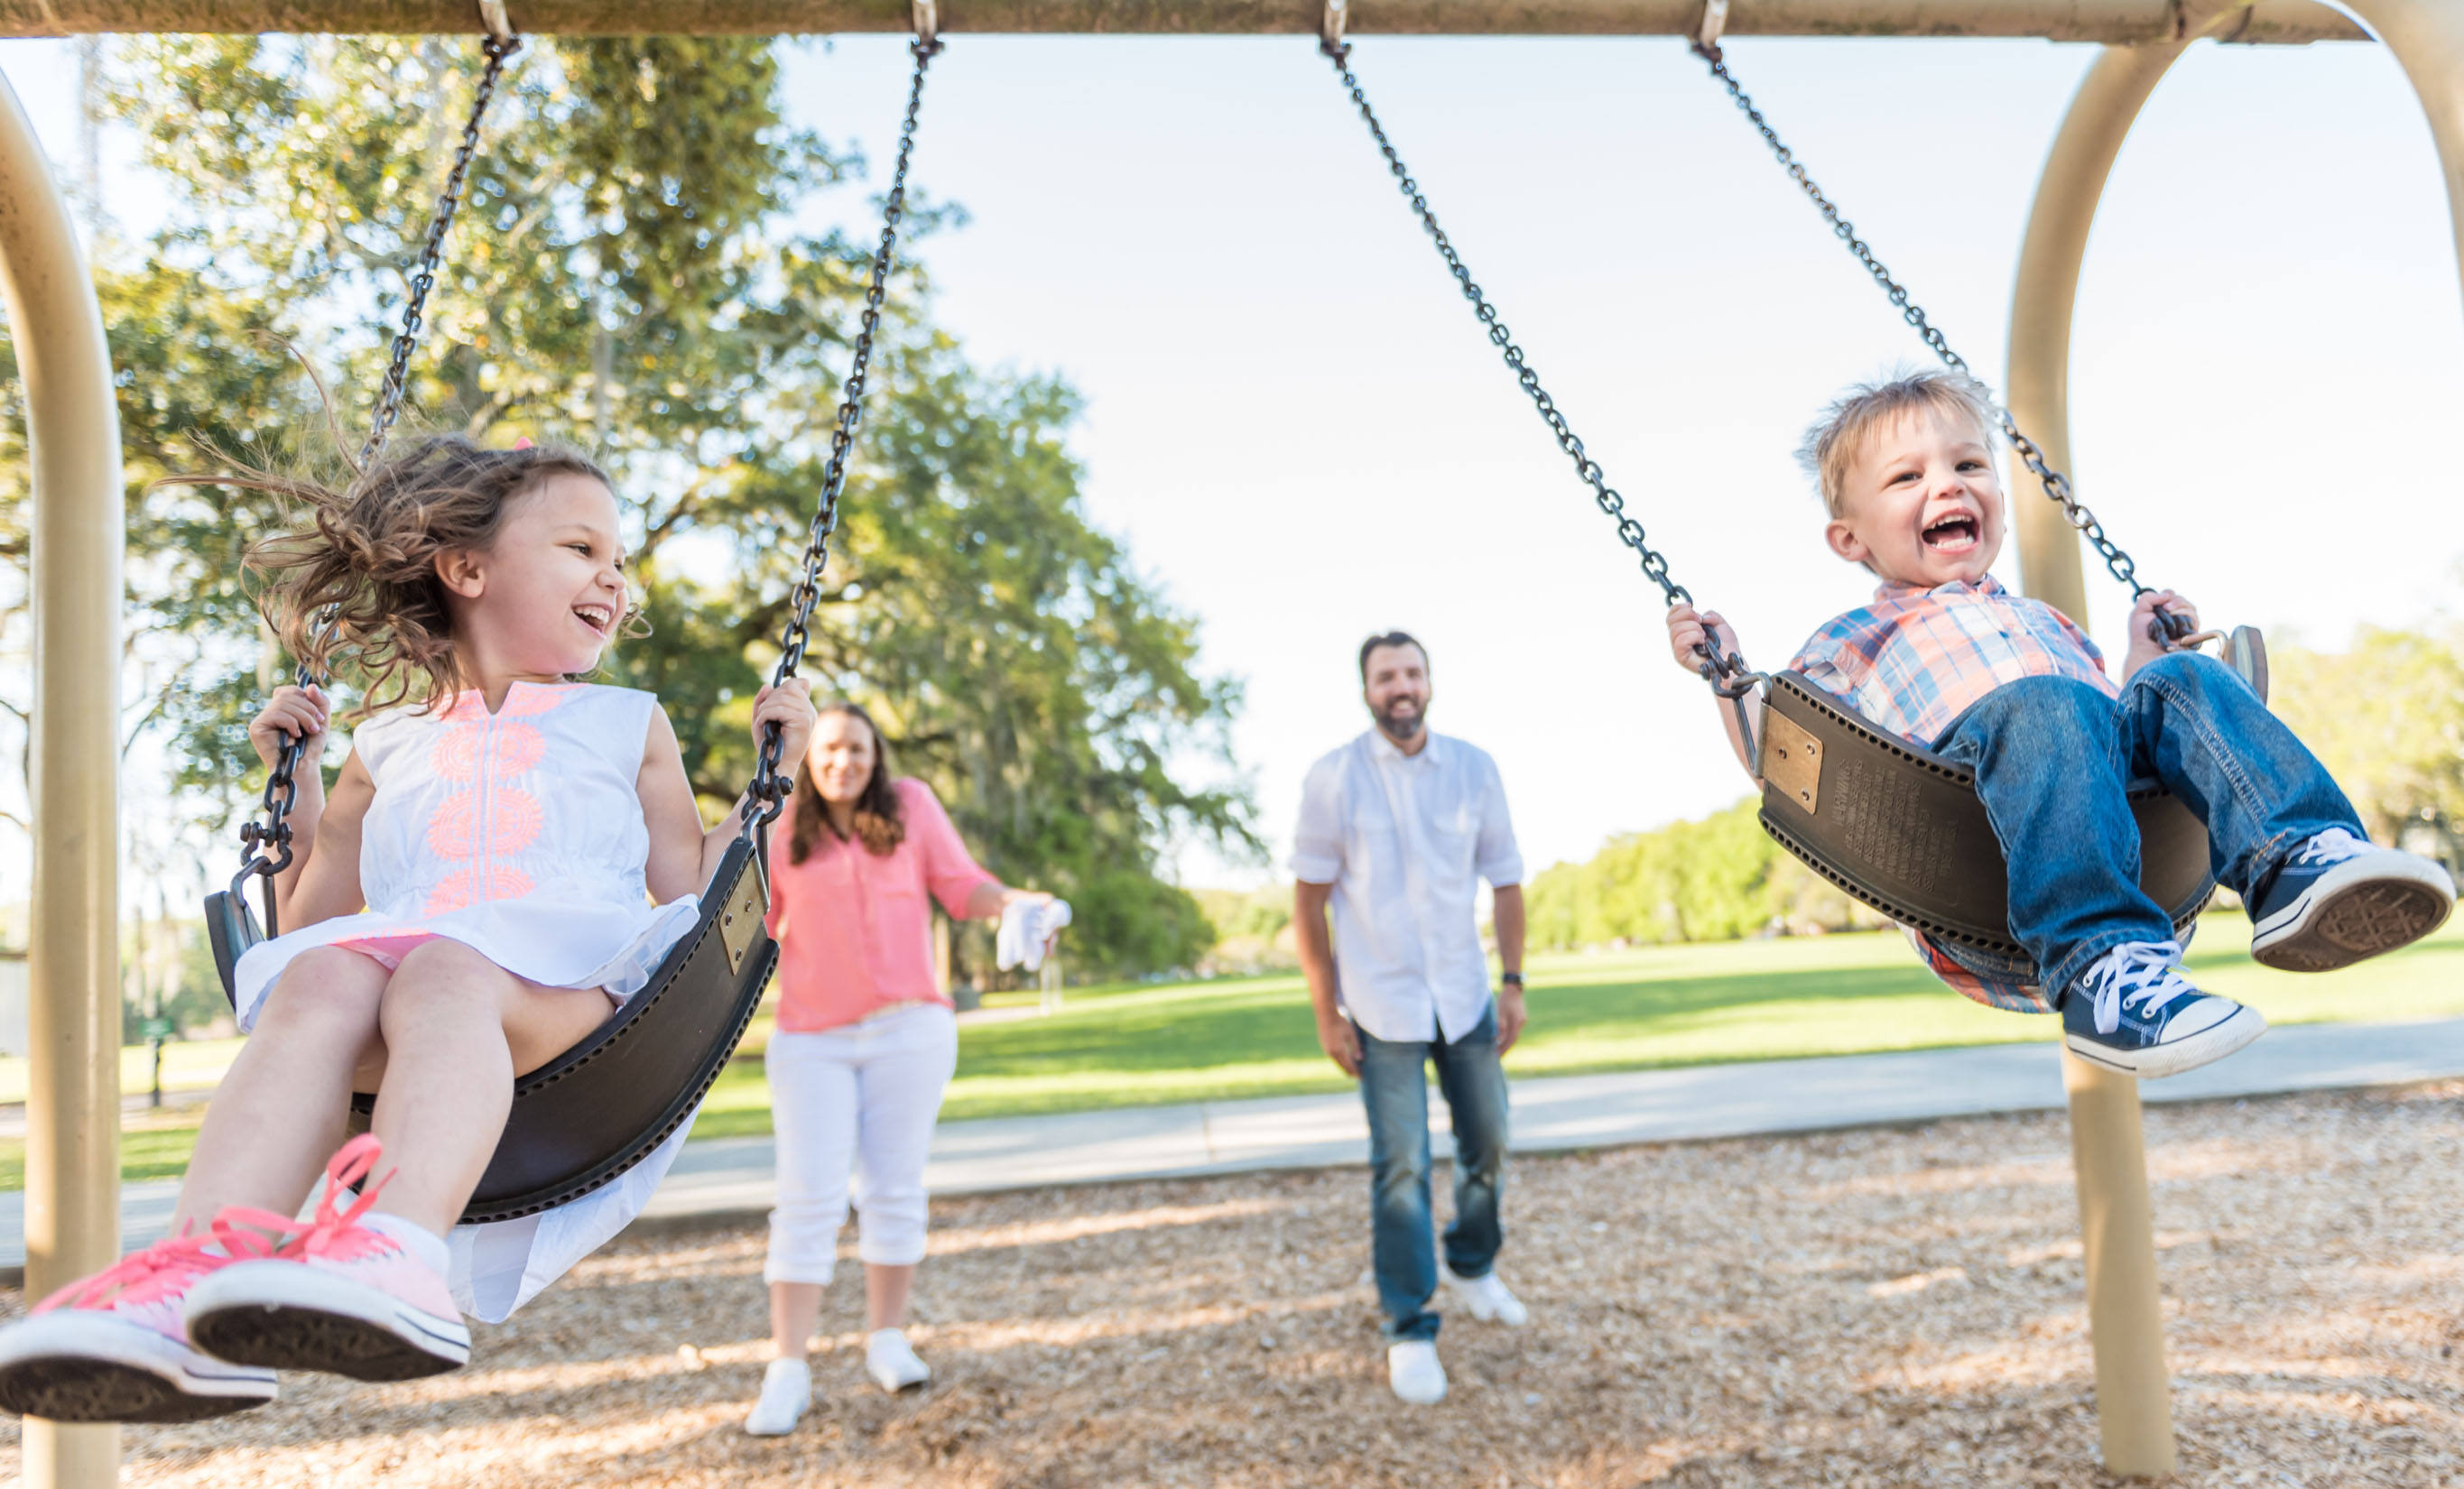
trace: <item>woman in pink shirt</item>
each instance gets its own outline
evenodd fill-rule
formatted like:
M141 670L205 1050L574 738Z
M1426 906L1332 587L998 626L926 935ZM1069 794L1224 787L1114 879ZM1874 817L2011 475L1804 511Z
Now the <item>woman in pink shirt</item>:
M765 1056L776 1134L778 1188L764 1275L770 1290L774 1353L746 1430L759 1436L788 1433L811 1399L807 1349L848 1207L851 1174L867 1277L869 1373L887 1390L918 1385L930 1374L901 1332L914 1269L925 1254L927 1200L922 1175L942 1094L956 1064L955 1012L935 974L927 893L954 918L999 918L1011 903L1051 897L1006 887L973 862L943 808L922 781L892 778L881 735L866 712L849 702L823 708L787 812L773 829L771 931L781 946L777 1027Z

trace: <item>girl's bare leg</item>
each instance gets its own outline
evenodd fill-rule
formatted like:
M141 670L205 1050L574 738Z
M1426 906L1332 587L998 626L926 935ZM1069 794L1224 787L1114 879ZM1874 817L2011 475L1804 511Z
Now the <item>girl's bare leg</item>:
M514 1078L546 1063L604 1023L613 1005L597 992L544 988L506 972L468 946L440 938L411 949L385 987L377 1017L386 1055L371 1129L385 1146L385 1169L394 1171L375 1207L442 1235L455 1223L495 1148L509 1113Z
M173 1235L207 1224L227 1205L248 1206L290 1215L303 1203L326 1161L341 1143L355 1068L373 1054L379 1041L379 1011L389 974L381 963L357 953L323 947L297 955L270 993L256 1025L209 1105L174 1214Z
M916 1264L869 1264L866 1268L869 1332L904 1327Z
M822 1284L805 1282L775 1282L770 1285L773 1358L803 1360L807 1357L809 1342L817 1326L824 1295Z

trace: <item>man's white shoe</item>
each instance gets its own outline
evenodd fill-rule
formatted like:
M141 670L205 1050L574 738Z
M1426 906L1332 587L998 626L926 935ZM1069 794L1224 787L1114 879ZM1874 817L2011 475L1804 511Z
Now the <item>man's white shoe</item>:
M1521 1326L1529 1321L1529 1310L1506 1286L1493 1270L1478 1279L1460 1278L1448 1270L1444 1276L1474 1320L1495 1322L1509 1326Z
M867 1348L867 1369L869 1375L883 1390L893 1393L924 1383L931 1376L930 1369L914 1352L901 1330L891 1328L876 1331L869 1337Z
M808 1362L799 1359L780 1358L772 1360L765 1370L760 1395L745 1421L745 1431L753 1436L781 1436L791 1432L810 1402L812 1385Z
M1448 1384L1432 1341L1407 1340L1391 1344L1388 1352L1391 1389L1399 1399L1412 1404L1434 1405L1443 1400Z

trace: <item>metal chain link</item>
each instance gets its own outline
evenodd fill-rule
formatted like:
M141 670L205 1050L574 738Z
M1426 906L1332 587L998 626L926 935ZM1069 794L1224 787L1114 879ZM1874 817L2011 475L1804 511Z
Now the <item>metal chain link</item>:
M809 644L811 616L819 596L856 431L862 418L870 356L874 347L905 206L906 185L928 66L943 46L937 39L920 37L910 46L914 63L892 176L884 203L883 225L873 258L850 367L839 405L816 511L809 529L801 576L791 594L791 609L771 684L775 688L796 675ZM747 794L756 806L745 821L745 834L753 836L782 813L790 782L781 770L783 735L775 725L765 729L756 773Z
M1796 185L1927 345L1947 367L1969 374L1969 364L1948 344L1945 336L1884 266L1780 138L1727 67L1719 46L1696 43L1692 46ZM2133 558L2107 537L2098 518L2077 499L2068 475L2051 467L2038 446L2020 430L2009 410L1997 402L1992 405L2001 431L2028 470L2037 477L2046 495L2059 504L2068 522L2097 550L2115 579L2130 588L2134 597L2149 593L2149 587L2138 580ZM2187 619L2165 616L2169 629L2174 619L2185 619L2180 631L2188 631Z
M406 393L409 363L419 344L426 301L434 284L446 238L458 213L467 177L480 142L481 129L506 61L521 48L520 36L509 33L481 42L486 59L455 153L409 279L410 292L379 394L369 434L359 454L358 467L363 473L384 449ZM278 934L278 921L271 879L295 862L294 836L288 818L298 798L297 774L304 755L304 737L286 737L260 799L264 820L250 820L241 826L242 867L231 883L235 894L253 875L266 877L265 933ZM295 684L302 690L324 685L326 678L311 660L317 649L313 644L297 669ZM340 607L328 604L309 623L312 642L331 636Z
M1397 182L1487 334L1583 481L1592 488L1596 504L1615 523L1617 536L1638 555L1643 575L1661 589L1668 604L1693 603L1689 591L1671 578L1667 558L1651 545L1643 527L1627 510L1623 496L1607 483L1602 466L1588 456L1585 447L1540 381L1494 306L1486 298L1438 221L1427 199L1389 138L1349 63L1350 43L1322 40L1320 50L1331 60ZM1736 698L1750 688L1754 679L1736 653L1721 655L1705 646L1700 670L1723 697Z
M409 363L419 342L425 305L441 261L444 241L457 214L470 167L479 147L481 128L506 61L522 47L520 36L510 33L502 37L489 36L481 44L487 61L474 88L473 103L410 279L410 291L373 416L371 431L359 456L363 469L382 452L405 397Z

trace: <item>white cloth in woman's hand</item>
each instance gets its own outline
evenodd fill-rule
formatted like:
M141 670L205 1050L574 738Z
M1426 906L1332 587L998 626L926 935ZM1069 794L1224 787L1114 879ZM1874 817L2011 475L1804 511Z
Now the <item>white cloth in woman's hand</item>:
M1054 934L1071 923L1072 913L1067 902L1057 899L1022 899L1013 900L1005 907L997 935L997 968L1003 970L1023 966L1029 972L1039 971Z

